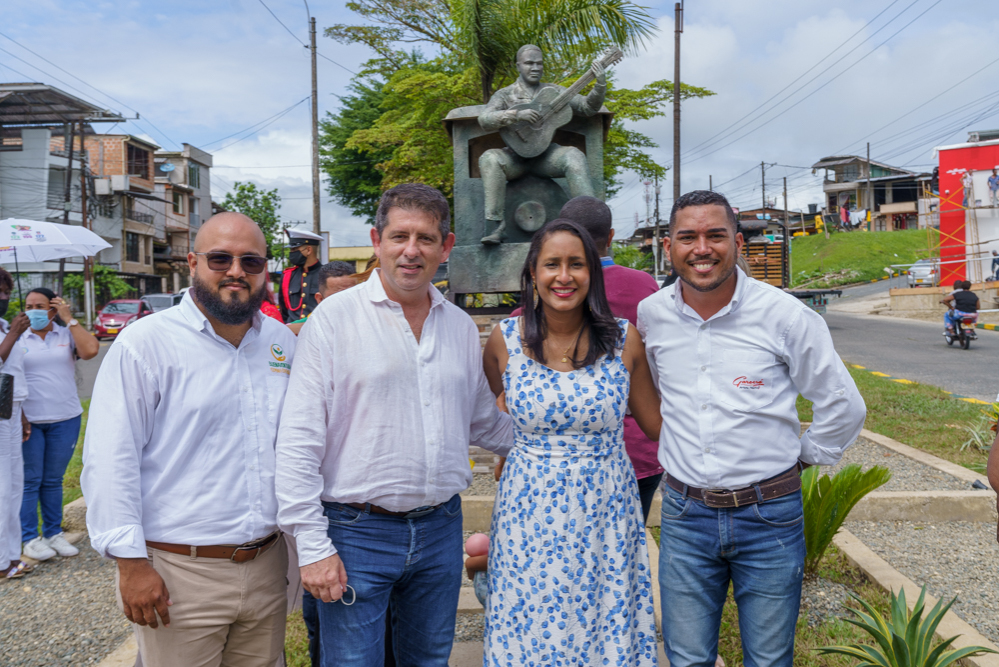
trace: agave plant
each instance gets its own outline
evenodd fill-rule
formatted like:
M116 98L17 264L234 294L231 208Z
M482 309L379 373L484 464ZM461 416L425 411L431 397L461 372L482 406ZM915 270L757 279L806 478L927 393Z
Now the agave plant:
M804 529L806 545L806 572L814 572L830 543L852 509L865 495L888 482L892 474L886 467L876 466L862 473L860 465L852 464L846 466L831 478L827 475L819 475L818 467L810 467L801 474L804 511Z
M980 410L981 416L973 423L964 426L964 430L970 435L969 439L962 444L961 449L963 451L969 448L982 452L988 452L996 436L997 426L999 422L999 402L994 402L986 409Z
M912 611L908 611L904 589L896 596L892 591L890 607L891 617L889 622L871 605L857 596L852 596L868 613L847 607L857 617L845 620L870 634L877 645L856 644L840 646L828 646L817 649L821 655L832 654L846 655L858 660L857 667L946 667L964 658L997 652L981 646L972 646L959 649L949 649L956 636L932 646L934 633L941 620L956 600L956 597L945 605L943 599L939 600L927 616L923 618L926 587L924 586Z

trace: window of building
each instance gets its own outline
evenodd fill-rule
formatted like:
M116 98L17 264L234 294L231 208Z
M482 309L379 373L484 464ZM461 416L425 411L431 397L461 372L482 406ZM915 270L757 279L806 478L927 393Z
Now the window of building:
M133 262L140 262L140 235L133 232L126 232L126 261Z
M173 210L174 214L180 215L184 215L184 197L182 193L174 191L172 195L172 202Z
M193 188L197 189L200 188L200 166L189 162L188 169L188 185Z
M149 164L150 152L135 146L131 144L127 144L128 175L137 176L149 180Z

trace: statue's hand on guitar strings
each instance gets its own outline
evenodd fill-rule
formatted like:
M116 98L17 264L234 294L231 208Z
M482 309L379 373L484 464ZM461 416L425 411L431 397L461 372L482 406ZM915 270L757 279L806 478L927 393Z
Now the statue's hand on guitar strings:
M531 124L537 123L542 118L541 113L534 109L524 109L517 112L517 120Z
M593 61L590 71L596 79L597 85L606 86L606 70L599 59Z

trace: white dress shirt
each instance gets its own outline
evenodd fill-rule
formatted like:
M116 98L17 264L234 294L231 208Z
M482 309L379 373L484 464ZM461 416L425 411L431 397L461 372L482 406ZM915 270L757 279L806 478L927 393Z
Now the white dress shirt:
M365 283L323 299L302 329L277 442L277 490L280 527L296 537L300 566L318 561L337 553L327 534L328 524L320 501L369 502L394 512L441 504L468 487L472 479L469 458L470 443L504 455L514 444L510 416L498 410L484 374L478 329L467 314L445 300L437 289L428 285L431 307L417 342L400 305L387 297L378 270Z
M662 398L661 409L663 420L658 458L666 470L679 481L696 487L735 490L769 478L791 468L798 459L808 464L835 465L859 434L866 415L865 403L837 352L824 320L798 299L770 285L750 278L737 268L737 285L732 301L705 322L682 298L681 280L642 301L638 309L638 329L644 339L651 369ZM799 393L814 403L814 421L802 437L795 403Z
M105 557L146 558L145 540L196 546L240 544L265 536L277 529L274 487L274 444L296 342L290 329L259 312L237 348L218 335L188 293L179 305L138 320L123 331L110 348L100 368L93 393L85 439L81 485L88 505L87 522L93 547Z
M75 341L69 329L53 322L51 331L43 338L29 328L19 339L24 355L24 371L29 394L23 405L23 412L28 421L34 423L50 423L72 419L82 414L83 409L78 396L75 374Z
M13 401L24 401L28 395L28 389L24 367L24 342L19 338L14 343L6 361L0 359L0 372L11 375L14 382L14 388ZM10 330L10 325L4 320L0 318L0 341L4 338Z

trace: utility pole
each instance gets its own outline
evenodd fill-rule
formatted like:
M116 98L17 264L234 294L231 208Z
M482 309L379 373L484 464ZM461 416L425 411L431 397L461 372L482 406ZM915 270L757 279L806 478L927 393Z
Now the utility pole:
M654 256L656 261L654 274L657 278L660 273L662 265L662 247L660 237L660 206L659 208L661 188L658 182L658 175L655 178L655 228L654 235L655 249Z
M784 285L790 285L790 280L791 276L790 267L791 250L790 246L791 242L791 236L789 224L787 186L787 178L786 175L783 179L784 222L783 228L784 236L784 248L783 250L786 254L787 261L785 263L785 274L783 278Z
M713 191L713 179L712 175L709 175L709 191Z
M766 166L765 162L761 161L761 174L762 196L763 213L765 217L767 205L766 193L765 176L765 170Z
M870 150L870 143L867 142L867 202L867 208L869 215L873 208L874 203L873 198L873 193L871 189L871 173ZM870 231L869 225L867 230ZM870 218L874 218L872 214Z
M312 168L313 210L313 232L317 235L321 233L320 191L319 160L318 117L317 78L316 21L314 17L310 17L311 82L312 140Z
M94 305L92 289L92 267L91 269L92 257L83 257L84 289L84 307L86 328L89 330L92 326L92 314L94 309ZM84 153L83 146L83 133L81 128L81 163L80 176L81 198L81 224L84 229L90 228L87 212L87 192L86 173L84 167L83 157Z
M674 117L673 130L673 201L678 200L681 194L680 147L680 120L681 116L680 105L681 96L680 73L680 46L681 40L680 36L683 30L683 3L678 1L675 5L675 43L674 66L673 97L673 113Z
M64 125L64 150L68 152L67 166L65 174L64 187L64 209L63 224L70 225L69 219L71 207L72 164L74 156L74 124L71 122ZM57 293L62 297L63 290L65 263L65 259L60 259L57 277ZM81 123L81 135L82 133L82 121Z

